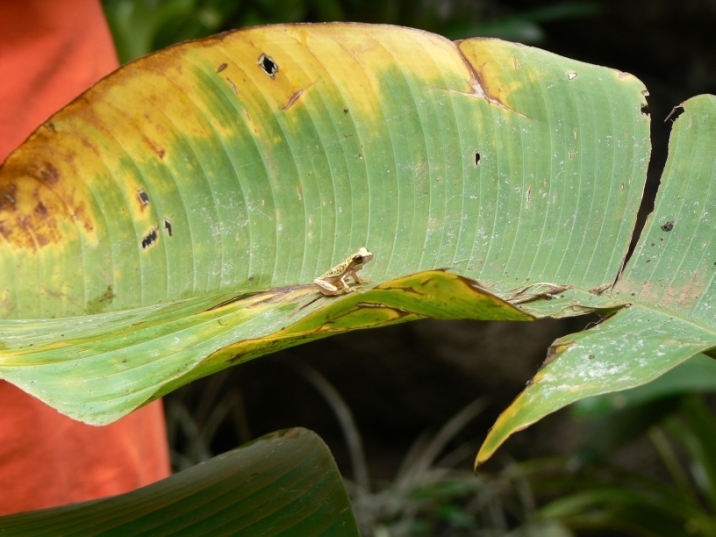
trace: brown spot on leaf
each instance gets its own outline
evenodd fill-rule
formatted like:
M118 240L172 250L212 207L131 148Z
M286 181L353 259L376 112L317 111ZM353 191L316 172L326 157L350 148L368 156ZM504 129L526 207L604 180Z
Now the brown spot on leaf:
M86 308L86 312L89 314L94 314L99 313L105 309L110 305L113 300L116 296L113 291L112 285L107 285L106 290L102 294L88 302Z
M553 344L548 350L548 352L544 362L540 367L540 370L546 366L576 342L573 341L565 341L558 344Z
M74 208L74 212L72 216L74 221L78 222L87 232L91 232L94 230L94 226L90 218L87 217L86 212L86 203L83 201L78 201Z
M589 290L589 292L596 295L600 295L605 291L611 287L613 286L613 284L608 282L599 285Z
M299 90L292 95L282 109L285 111L289 109L301 96L303 94L303 90Z
M166 152L163 148L159 147L152 143L152 148L157 155L158 155L160 159L163 159L166 153Z
M233 93L238 96L238 92L236 86L231 79L227 77L226 80L231 88Z
M472 91L460 91L452 89L448 89L448 91L471 97L483 99L489 103L500 107L523 117L527 116L511 107L505 100L508 92L493 75L495 68L489 61L479 56L476 57L470 40L463 42L458 42L457 48L468 71L469 77L466 82Z
M57 169L50 163L46 163L44 166L39 169L39 175L41 180L46 183L50 185L56 184L60 179L60 175Z
M34 213L40 218L46 218L48 214L48 211L46 207L42 202L43 201L39 201L36 206L34 210Z

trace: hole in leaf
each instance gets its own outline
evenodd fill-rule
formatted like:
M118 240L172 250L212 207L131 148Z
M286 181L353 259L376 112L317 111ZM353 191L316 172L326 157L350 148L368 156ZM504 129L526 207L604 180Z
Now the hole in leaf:
M646 103L641 106L641 113L644 115L649 116L650 114L649 109L649 105Z
M278 66L270 56L263 54L259 58L259 64L266 74L273 78L279 70Z
M672 221L666 221L661 227L662 230L666 232L667 232L671 231L674 227L674 222Z
M153 228L148 234L143 237L141 244L144 250L157 241L158 236L156 228Z
M475 166L478 167L481 159L481 156L479 151L476 151L475 156Z
M144 205L148 205L150 201L150 199L148 195L144 189L140 189L137 193L139 199L143 206Z
M172 236L172 225L169 219L165 217L164 222L164 227L170 237Z

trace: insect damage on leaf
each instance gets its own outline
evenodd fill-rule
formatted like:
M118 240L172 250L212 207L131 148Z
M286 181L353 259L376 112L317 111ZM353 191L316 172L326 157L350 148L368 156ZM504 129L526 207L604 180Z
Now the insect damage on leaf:
M151 231L144 236L141 242L141 245L144 250L153 244L158 240L157 228L155 226Z
M150 202L150 200L149 196L144 189L139 189L137 193L139 199L143 206L144 205L148 205Z
M259 58L258 64L262 69L265 73L273 79L275 75L279 70L279 68L272 58L264 54L262 54Z

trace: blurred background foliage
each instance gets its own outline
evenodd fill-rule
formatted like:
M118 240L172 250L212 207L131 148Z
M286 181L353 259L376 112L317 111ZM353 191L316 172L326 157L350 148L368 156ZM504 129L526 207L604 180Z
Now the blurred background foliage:
M716 361L702 354L646 386L585 401L549 417L511 439L477 477L472 473L472 460L489 425L534 374L552 340L600 320L595 316L530 323L449 322L425 321L321 340L227 370L188 385L164 398L174 470L182 470L272 431L298 425L313 429L329 444L348 485L364 536L443 536L516 537L716 535L716 399ZM424 29L453 39L488 36L537 45L558 54L631 72L647 84L652 122L653 153L640 221L650 212L666 154L670 122L663 122L673 107L695 94L716 92L716 4L711 0L612 0L557 2L550 0L239 0L102 0L122 64L175 43L241 27L273 23L347 21L394 24Z
M586 432L581 438L583 445L571 455L529 458L519 462L501 452L497 471L474 473L470 465L483 435L466 437L467 428L489 405L483 397L465 406L436 432L424 432L413 443L389 480L372 477L360 433L349 406L325 377L302 362L273 361L274 368L290 370L319 394L338 422L348 449L352 478L345 478L361 533L367 537L449 536L482 537L566 537L584 535L677 537L689 535L708 537L716 534L716 417L703 398L691 395L672 395L643 386L637 402L622 410L608 409L603 401L572 414L587 413ZM237 437L248 438L246 411L238 387L230 386L221 400L214 400L228 376L219 374L202 390L199 404L190 409L190 398L172 395L166 399L172 460L179 470L210 459L219 424L226 421L233 424ZM642 441L638 454L650 462L645 469L636 470L608 460L622 445Z
M456 0L428 0L424 1L386 0L379 2L367 2L359 0L105 0L103 4L121 62L125 63L157 50L182 41L205 37L212 34L237 28L274 23L305 22L359 21L369 23L395 24L423 29L454 39L478 36L488 36L534 44L543 42L545 35L540 23L556 20L594 15L599 12L599 4L587 1L558 3L534 9L515 12L496 1L482 0L467 2Z

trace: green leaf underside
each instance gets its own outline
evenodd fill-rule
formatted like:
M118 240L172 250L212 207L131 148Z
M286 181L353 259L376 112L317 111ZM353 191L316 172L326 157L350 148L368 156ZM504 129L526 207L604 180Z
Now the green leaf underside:
M713 150L716 139L716 96L698 96L683 104L684 111L674 124L667 163L653 213L650 217L633 255L615 289L614 297L632 305L591 330L557 340L551 350L551 356L530 385L500 417L488 436L477 457L477 464L487 459L508 436L556 410L585 397L631 388L647 383L694 356L716 346L716 322L713 311L716 294L716 216L712 213L716 202L716 155Z
M457 318L527 320L531 318L463 277L441 271L430 271L395 280L336 299L320 297L313 286L295 286L247 296L222 295L217 297L201 297L171 304L83 317L80 324L76 318L22 321L7 320L0 324L0 335L5 346L0 374L65 413L89 423L100 424L111 422L137 407L197 378L266 353L347 330L380 326L424 318Z
M605 416L616 411L628 409L664 398L677 395L712 392L716 392L716 360L701 353L680 364L652 382L633 389L591 397L578 402L571 407L572 414L581 417Z
M0 169L0 302L2 343L0 375L71 416L93 423L106 423L195 378L264 353L343 330L375 326L425 317L504 319L570 315L622 304L594 289L614 281L628 246L645 178L649 150L648 119L642 112L644 85L628 74L563 58L535 49L487 38L455 42L407 28L338 24L274 26L244 30L170 48L124 67L50 119ZM377 283L347 297L321 298L311 280L364 245L375 255L361 274ZM379 289L412 274L417 278L405 289ZM509 299L518 297L522 313L484 291ZM539 294L553 283L562 287L553 297ZM467 279L433 271L445 267Z
M129 493L105 499L15 515L0 517L0 534L10 536L94 536L159 535L264 536L281 535L338 537L359 535L344 485L328 448L316 434L304 429L292 429L267 436L154 484Z

